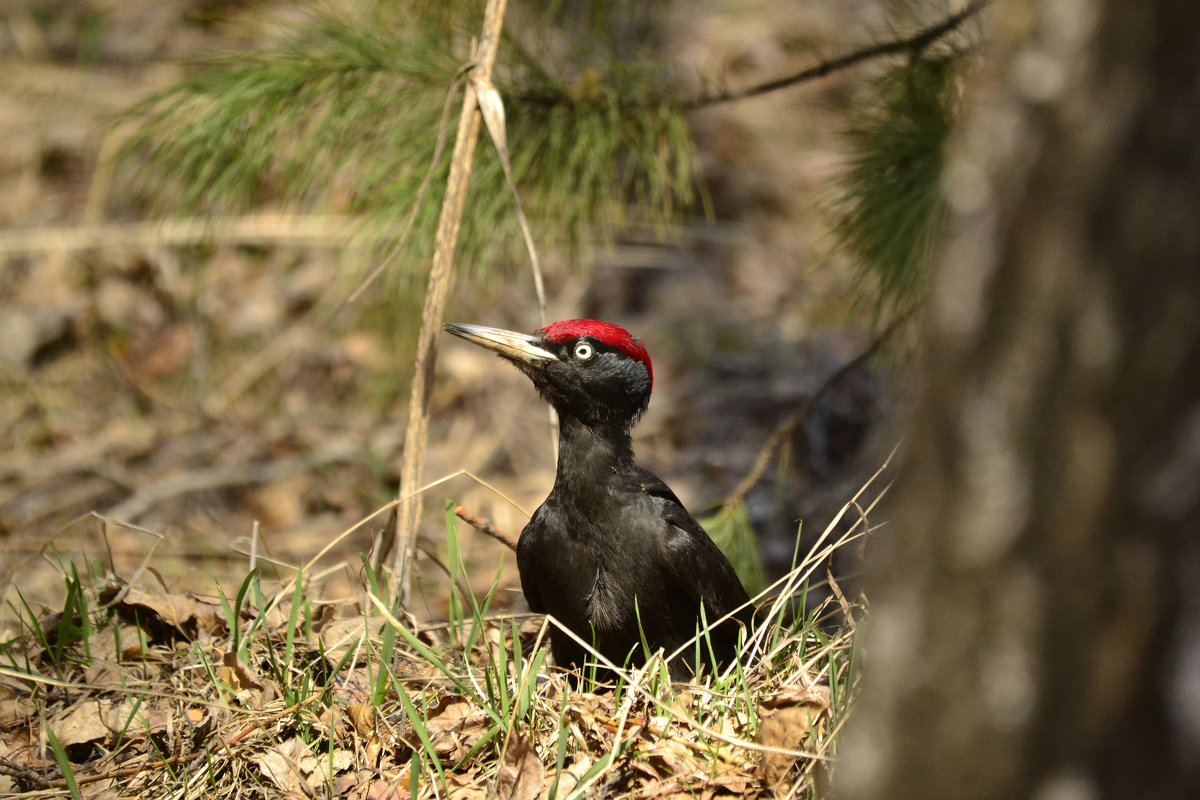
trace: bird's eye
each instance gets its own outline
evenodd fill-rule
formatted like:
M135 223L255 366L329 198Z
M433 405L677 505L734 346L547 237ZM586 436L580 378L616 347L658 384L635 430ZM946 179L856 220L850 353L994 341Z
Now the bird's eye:
M575 346L574 351L575 357L581 360L586 360L591 358L594 354L594 348L586 342L580 342Z

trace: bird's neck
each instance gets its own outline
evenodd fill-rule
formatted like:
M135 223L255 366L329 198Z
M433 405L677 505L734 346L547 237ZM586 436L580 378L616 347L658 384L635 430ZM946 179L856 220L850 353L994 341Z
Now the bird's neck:
M560 439L555 489L578 491L604 482L621 467L633 462L632 442L628 423L621 422L599 425L584 424L577 417L559 412Z

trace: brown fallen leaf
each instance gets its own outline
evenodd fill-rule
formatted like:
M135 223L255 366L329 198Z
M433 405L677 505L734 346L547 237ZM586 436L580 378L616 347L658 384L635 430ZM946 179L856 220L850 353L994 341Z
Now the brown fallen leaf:
M311 796L311 791L300 770L298 762L303 757L309 755L309 749L297 735L266 752L250 757L258 765L263 775L288 796Z
M446 762L456 763L465 757L491 727L490 717L464 697L456 694L445 694L429 712L429 717L425 724L427 733L439 758Z
M583 778L591 769L594 763L590 757L580 754L575 762L565 767L557 777L556 797L565 797L571 794L579 784ZM550 780L543 791L541 800L549 800L550 789L553 785L553 780Z
M26 693L19 692L0 683L0 729L9 730L27 725L35 718L38 707Z
M381 617L375 616L366 621L360 616L332 620L321 627L320 631L316 633L316 638L324 648L327 660L331 665L338 664L348 651L355 651L358 659L345 665L351 667L367 657L367 651L359 646L364 637L376 637L387 622Z
M365 800L408 800L410 796L406 788L393 781L374 780L369 783L363 796Z
M50 725L60 742L65 746L96 742L112 743L131 720L132 704L128 699L114 700L96 698L84 700L75 704L62 716Z
M526 737L518 735L514 737L510 743L504 760L499 769L496 784L496 795L498 800L534 800L540 796L545 780L544 769L533 746Z
M639 788L638 797L642 800L655 800L658 798L672 798L683 794L683 784L678 778L670 777L669 778L652 783L650 785Z
M224 695L227 687L233 689L233 697L226 700L236 699L238 703L251 708L261 708L279 696L280 692L276 683L258 675L239 660L237 653L229 651L221 654L221 664L217 669L217 690Z
M829 707L828 690L823 687L793 687L761 702L759 706L760 725L759 730L759 743L767 747L793 751L800 750L814 723ZM789 788L786 781L798 758L790 753L778 752L768 752L763 755L762 772L765 785L778 795L786 794Z
M376 717L377 713L375 707L369 703L354 703L347 708L347 713L356 733L361 738L368 738L376 733Z
M117 609L123 618L137 622L144 630L153 635L156 624L163 624L189 639L194 639L197 633L216 633L225 631L226 625L222 609L219 603L187 594L173 595L169 594L153 595L138 589L129 587L117 605ZM106 604L118 595L119 587L114 587L101 593L101 601Z
M176 323L157 330L139 335L130 344L125 361L128 367L140 376L153 379L164 378L177 372L190 362L193 354L195 333L191 325L186 323Z
M97 632L89 638L90 661L84 670L84 683L94 687L120 683L125 668L121 662L139 662L139 671L141 680L152 680L161 673L162 663L158 660L160 648L146 647L144 634L138 626L120 621Z
M567 709L567 721L576 727L588 745L597 747L601 750L607 749L618 726L615 716L616 710L615 703L610 696L581 693L577 705L573 704Z
M721 774L710 777L708 782L711 786L720 788L733 795L747 795L750 791L750 787L758 781L754 776L740 770L730 770Z
M331 755L326 751L303 755L297 760L297 765L309 784L326 784L341 773L345 773L354 768L356 764L356 756L351 751L339 748L334 750Z
M448 787L447 796L456 800L496 800L490 793L488 784L480 779L479 772L475 766L463 772L448 772L446 776Z
M365 763L372 766L377 765L383 744L378 732L378 717L377 710L371 703L355 703L348 707L347 712L356 733L361 741L365 743Z
M668 737L663 737L657 741L653 747L644 754L646 763L656 769L659 775L676 776L694 774L699 768L689 749L679 740Z
M301 473L264 484L251 490L247 502L247 506L264 529L282 530L292 528L298 525L306 513L305 500L316 480L313 474Z

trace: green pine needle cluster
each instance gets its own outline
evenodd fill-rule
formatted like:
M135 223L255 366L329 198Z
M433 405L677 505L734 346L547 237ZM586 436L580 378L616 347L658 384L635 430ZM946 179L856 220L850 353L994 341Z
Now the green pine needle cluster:
M274 43L256 51L212 58L186 79L140 104L129 113L138 124L123 153L139 164L138 174L158 212L212 215L263 207L347 213L362 221L362 232L383 251L398 240L415 208L414 225L400 259L401 275L428 261L452 149L471 37L479 33L479 4L403 3L393 0L361 9L317 10L284 31ZM553 246L606 238L634 212L641 223L668 223L695 198L691 138L682 112L668 101L666 85L651 64L625 65L613 57L561 70L580 77L562 80L512 38L503 40L493 78L506 104L509 149L515 177L539 244ZM479 143L459 247L459 263L479 274L497 262L524 262L515 215L498 156L485 131Z
M751 595L756 595L766 587L767 583L756 534L744 503L740 501L723 507L713 516L703 520L702 524L733 566L744 586Z
M860 298L873 306L877 319L909 308L921 297L930 269L934 246L945 211L941 185L944 147L955 113L960 56L952 53L925 54L890 68L872 83L871 96L844 131L852 155L836 187L832 204L834 237L839 247L849 254L860 267Z

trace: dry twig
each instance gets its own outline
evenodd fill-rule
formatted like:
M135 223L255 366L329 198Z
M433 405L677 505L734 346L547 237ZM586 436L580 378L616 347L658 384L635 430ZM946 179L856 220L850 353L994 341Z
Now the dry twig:
M691 110L753 97L824 77L832 73L875 58L901 54L917 55L937 41L960 27L963 23L986 7L990 0L972 0L958 12L948 16L940 22L913 35L872 45L832 59L827 60L794 74L753 86L699 97L683 103L681 107Z
M516 541L499 529L489 520L484 519L476 515L460 504L455 504L454 511L456 516L480 532L500 542L515 552L517 547Z
M836 370L819 388L815 393L808 397L797 411L777 426L760 449L753 465L747 475L733 490L726 499L725 506L731 506L743 500L764 475L776 450L800 423L806 420L821 400L848 375L872 357L901 325L909 319L911 311L897 317L859 354Z

